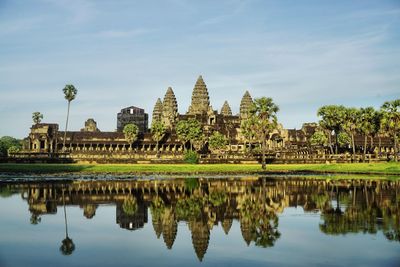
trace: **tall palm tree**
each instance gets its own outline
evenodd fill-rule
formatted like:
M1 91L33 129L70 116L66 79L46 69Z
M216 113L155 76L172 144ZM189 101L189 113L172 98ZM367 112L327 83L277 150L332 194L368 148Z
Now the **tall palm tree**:
M276 113L279 111L279 107L273 102L272 98L262 97L254 100L253 106L250 111L250 121L254 122L252 129L253 129L258 139L261 143L262 157L262 169L266 169L266 142L269 135L273 130L277 128L278 123L277 122L277 117Z
M355 148L355 142L354 137L357 132L359 128L360 122L360 110L356 108L345 108L345 119L343 123L343 129L349 134L351 138L351 142L353 158L353 163L355 160L356 153Z
M335 134L336 143L335 150L336 155L338 152L338 135L340 131L342 128L345 115L345 107L341 105L325 105L327 106L323 106L318 110L317 115L322 118L319 122L320 126L325 129L331 133L332 133L333 130ZM331 153L333 150L331 142L331 134L329 134L329 141L331 149Z
M368 137L373 135L374 129L375 128L374 121L376 116L376 112L373 107L368 107L366 108L361 108L360 113L360 132L365 135L364 136L364 142L363 157L363 161L364 163L366 159L367 141ZM372 148L372 143L371 146Z
M67 84L64 88L63 91L65 99L68 101L68 106L66 123L64 135L63 142L63 150L65 149L66 135L68 125L69 115L70 105L71 101L75 99L77 93L77 89L72 85L71 84Z
M400 99L395 99L397 100L389 101L385 102L381 107L382 117L381 123L382 127L387 129L389 135L393 138L394 148L394 158L397 163L398 159L398 146L397 141L400 129Z
M63 255L71 255L72 253L75 249L75 245L73 242L73 241L68 235L67 216L65 203L64 192L65 191L63 187L62 189L62 197L63 201L64 217L65 227L66 237L67 238L63 239L62 244L60 247L60 250Z

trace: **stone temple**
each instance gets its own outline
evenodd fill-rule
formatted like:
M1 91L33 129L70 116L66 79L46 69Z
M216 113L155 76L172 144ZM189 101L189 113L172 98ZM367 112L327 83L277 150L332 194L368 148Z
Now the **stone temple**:
M98 129L94 119L87 120L81 131L67 131L65 144L63 148L64 133L56 123L40 123L32 126L30 134L25 140L24 150L14 156L17 161L33 161L65 158L77 162L120 163L177 163L182 162L185 147L188 148L188 144L183 144L176 134L176 126L179 121L193 118L200 122L205 137L210 136L213 132L218 131L227 137L228 143L223 152L216 153L209 150L207 140L199 147L195 148L201 154L201 162L240 163L255 163L259 161L259 156L255 153L249 153L248 148L256 148L260 145L258 140L248 140L242 135L240 127L242 121L246 120L253 101L249 91L245 91L240 102L240 109L236 114L231 108L227 99L219 109L214 109L211 104L207 86L202 76L199 76L192 91L191 102L185 114L180 114L178 110L178 101L172 88L168 87L163 98L156 98L152 114L152 122L160 121L166 126L167 132L157 146L148 127L148 116L143 109L133 106L122 109L117 116L117 132L103 132ZM317 128L317 123L305 123L301 129L284 129L281 124L269 135L267 143L268 157L270 161L289 163L290 162L308 162L310 158L310 138ZM131 149L122 131L123 127L128 123L134 123L140 128L137 140L133 143ZM313 157L313 162L326 162L325 156L317 156ZM391 145L390 141L382 140L381 146L387 150ZM364 139L361 135L355 139L357 145L362 146ZM378 144L378 140L372 140L371 144Z

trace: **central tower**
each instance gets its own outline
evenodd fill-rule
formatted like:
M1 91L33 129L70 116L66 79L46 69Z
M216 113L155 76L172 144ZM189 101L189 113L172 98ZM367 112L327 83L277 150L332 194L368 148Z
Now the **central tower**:
M200 75L197 80L193 90L191 104L189 107L188 113L186 113L190 115L203 114L207 114L210 108L210 104L208 91L203 79L201 75Z

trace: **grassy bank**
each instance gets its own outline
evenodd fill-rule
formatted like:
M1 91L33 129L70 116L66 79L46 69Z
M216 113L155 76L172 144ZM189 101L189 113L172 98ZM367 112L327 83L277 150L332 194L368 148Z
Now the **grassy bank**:
M181 164L98 164L94 165L82 164L0 164L0 173L39 173L43 174L66 173L109 173L132 174L194 174L198 173L217 174L256 174L281 173L300 173L304 172L315 173L342 173L365 174L379 174L400 176L400 163L356 163L354 164L280 164L267 165L267 170L263 172L260 165L228 164L204 164L199 165Z

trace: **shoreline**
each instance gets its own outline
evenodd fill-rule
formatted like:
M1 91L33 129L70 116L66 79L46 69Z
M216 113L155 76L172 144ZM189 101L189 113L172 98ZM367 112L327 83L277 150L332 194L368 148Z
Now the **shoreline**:
M335 164L272 164L268 165L266 170L261 170L261 165L253 164L244 165L240 164L136 164L22 164L4 163L0 164L0 174L11 175L24 175L28 174L35 175L54 175L58 176L75 174L78 175L128 175L146 176L153 175L164 175L168 176L175 175L240 175L323 175L336 174L359 175L370 175L393 176L400 180L400 163L355 163L349 164L345 163Z

